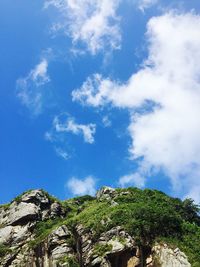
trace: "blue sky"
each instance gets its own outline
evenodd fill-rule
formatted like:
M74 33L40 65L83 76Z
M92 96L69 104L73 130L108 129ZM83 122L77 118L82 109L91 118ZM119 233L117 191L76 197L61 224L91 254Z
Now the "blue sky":
M194 198L198 203L200 199L200 124L199 120L200 110L200 6L199 1L123 0L54 0L50 1L2 0L0 4L0 71L1 75L0 84L0 203L7 202L23 191L34 188L42 188L62 199L83 194L94 194L96 189L104 185L116 186L133 186L155 188L174 196Z

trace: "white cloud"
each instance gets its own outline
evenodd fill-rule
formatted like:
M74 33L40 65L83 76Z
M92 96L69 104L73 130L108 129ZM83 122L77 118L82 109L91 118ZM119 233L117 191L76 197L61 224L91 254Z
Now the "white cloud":
M102 124L103 122L104 127L111 127L112 125L112 123L108 116L104 116L102 119Z
M48 63L46 59L42 59L40 63L30 72L29 77L31 79L35 82L37 86L42 85L49 81L50 80L48 75L47 73Z
M52 29L54 32L58 31L62 31L71 38L74 45L81 44L85 44L87 48L92 54L96 54L98 51L106 49L119 49L120 47L121 37L119 23L119 18L116 14L117 9L119 5L119 0L47 0L45 3L45 9L51 5L58 9L60 13L60 21L59 21L53 25Z
M48 62L46 59L42 59L39 64L34 67L29 73L26 77L18 79L16 83L17 85L17 97L21 100L22 104L32 111L35 115L40 113L42 109L43 91L43 89L45 88L41 87L50 81L50 79L47 72L48 68Z
M69 153L62 149L63 148L57 147L55 149L57 155L65 160L68 160L70 157Z
M138 4L138 8L142 11L144 12L144 10L152 6L153 5L157 4L158 2L158 0L139 0Z
M120 177L119 182L120 186L123 187L129 186L133 186L133 185L139 188L143 188L145 185L145 178L138 173L135 173L131 174Z
M66 183L66 188L71 191L72 194L75 195L84 195L88 194L91 195L95 195L96 189L96 181L94 177L93 176L89 176L83 179L80 179L73 177Z
M86 143L90 143L90 144L94 143L94 135L96 131L96 125L92 123L88 124L79 124L75 122L74 118L70 117L69 117L63 122L61 122L58 116L55 116L53 124L55 129L57 133L61 132L72 133L76 135L82 135Z
M130 150L133 159L140 159L141 165L143 164L150 169L160 170L164 171L166 175L170 177L174 190L182 195L189 195L200 202L200 179L198 178L200 173L200 144L199 140L200 132L200 48L200 16L191 13L181 14L176 14L171 12L158 17L151 18L147 27L147 34L149 55L142 68L138 72L133 74L127 82L123 84L109 79L96 74L85 82L82 87L72 93L73 100L79 101L86 105L90 105L96 107L102 106L109 103L116 107L129 109L130 113L130 119L129 132L132 139L132 143Z

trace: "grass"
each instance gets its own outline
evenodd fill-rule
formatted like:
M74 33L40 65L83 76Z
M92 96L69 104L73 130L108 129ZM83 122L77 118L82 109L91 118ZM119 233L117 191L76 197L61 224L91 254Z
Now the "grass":
M75 258L71 256L72 257L68 256L65 256L61 258L57 261L58 266L65 264L68 264L68 267L78 267L80 266L78 262Z
M103 244L97 243L94 247L93 254L98 256L101 257L105 256L108 252L112 251L112 245L110 244Z
M0 208L3 208L4 210L8 210L11 204L9 203L5 203L7 204L0 204Z
M7 246L3 244L0 244L0 257L3 257L7 254L11 252L11 249Z
M34 231L35 237L35 239L30 241L29 242L29 247L34 248L38 246L40 244L51 234L53 230L64 224L64 219L60 218L56 218L54 219L52 221L52 219L44 221L38 222Z

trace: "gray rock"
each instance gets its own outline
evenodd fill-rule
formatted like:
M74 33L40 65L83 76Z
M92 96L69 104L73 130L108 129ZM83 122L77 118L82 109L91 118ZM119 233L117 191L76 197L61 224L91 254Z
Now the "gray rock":
M53 249L51 253L52 257L52 258L54 261L67 255L68 255L68 256L72 254L72 249L66 244L62 244L58 246L54 249Z
M0 229L0 243L12 246L19 245L27 240L31 235L31 230L32 226L29 224L25 225L9 226L7 226L5 227Z
M70 238L72 235L70 231L68 230L67 226L63 225L64 226L61 226L56 229L50 234L48 238L48 243L49 241L50 246L53 246L61 244L66 242L67 238Z
M57 217L58 216L62 216L60 217L64 216L65 213L60 203L56 202L55 202L51 204L50 211L50 217L53 218Z
M32 203L28 203L20 202L19 204L15 204L10 208L9 213L8 220L8 224L12 225L25 224L31 221L38 220L40 215L40 209L36 205Z
M188 261L187 256L177 248L174 250L169 247L165 244L165 245L158 244L154 246L153 249L154 255L153 253L153 258L156 258L159 263L161 267L191 267L191 265Z
M33 190L31 191L30 191L24 194L21 198L21 202L32 203L36 204L37 205L47 205L51 202L50 201L46 195L42 190Z
M13 227L11 226L7 226L5 227L0 229L0 243L7 244L9 244L11 240L13 231Z
M96 198L101 201L104 200L112 200L112 199L116 194L116 193L115 189L114 189L110 187L102 187L98 192L97 190Z

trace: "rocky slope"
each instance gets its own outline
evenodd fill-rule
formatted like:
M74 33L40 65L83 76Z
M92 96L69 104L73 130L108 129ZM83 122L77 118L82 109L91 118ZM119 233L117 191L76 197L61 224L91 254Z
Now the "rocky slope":
M200 234L199 219L197 207L189 200L182 202L177 199L173 199L158 191L133 189L115 189L105 187L97 192L96 198L86 196L61 202L50 196L42 190L33 190L25 193L18 197L9 204L0 206L0 266L5 267L9 266L24 267L55 267L64 266L76 267L80 266L109 267L134 267L138 266L159 267L199 267L200 263L198 255L200 251L199 240ZM184 248L184 252L178 248L177 244ZM192 261L188 260L187 253Z

